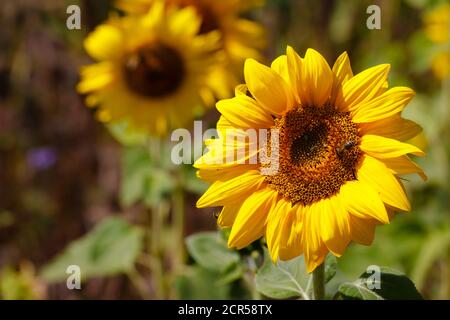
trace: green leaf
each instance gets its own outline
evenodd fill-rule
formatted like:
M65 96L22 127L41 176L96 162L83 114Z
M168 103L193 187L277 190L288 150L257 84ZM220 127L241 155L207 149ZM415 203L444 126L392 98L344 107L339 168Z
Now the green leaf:
M139 201L142 201L149 206L158 204L163 199L169 196L175 187L175 180L170 173L168 168L158 168L151 157L149 150L143 147L124 148L122 182L120 196L121 201L124 206L129 206Z
M66 273L67 267L71 265L79 265L81 272L81 276L83 280L93 277L100 276L107 276L121 273L125 273L133 269L135 260L142 249L143 232L139 227L133 226L123 219L118 217L111 217L104 220L86 235L73 242L58 256L51 262L42 268L41 276L49 282L55 282L64 280L69 276Z
M256 289L261 293L268 297L276 299L285 299L293 297L300 297L306 300L310 298L310 291L312 288L312 279L311 275L307 273L303 256L298 257L288 261L280 261L276 264L274 264L268 254L267 250L265 250L264 259L264 264L258 271L255 278L256 284Z
M244 271L242 264L238 263L234 263L222 273L217 281L217 284L221 285L225 285L235 281L243 277Z
M230 299L230 286L228 285L219 284L217 281L218 273L196 266L193 267L188 267L182 275L178 276L175 280L175 288L179 299L199 300L208 299L214 300L219 299Z
M202 267L212 271L223 273L234 264L237 264L240 260L239 254L235 251L228 249L225 240L219 232L202 232L190 236L186 239L187 249L192 258Z
M331 254L330 254L326 257L325 264L325 283L327 283L333 279L336 274L337 268L337 260L335 256Z
M375 300L400 300L419 300L423 299L412 281L402 273L386 267L380 267L379 278L376 273L372 271L367 271L360 276L361 277L354 282L350 283L343 283L338 290L343 299Z
M182 167L182 171L184 182L184 186L186 190L195 194L202 194L205 192L209 185L205 182L197 177L196 174L196 169L189 165L185 165Z

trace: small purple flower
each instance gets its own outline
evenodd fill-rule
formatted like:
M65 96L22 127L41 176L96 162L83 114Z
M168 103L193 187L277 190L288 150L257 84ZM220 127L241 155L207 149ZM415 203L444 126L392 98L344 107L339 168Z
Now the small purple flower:
M27 156L27 162L30 167L40 170L46 169L50 167L55 163L57 159L57 155L54 149L49 147L41 147L37 148L34 148L28 151Z

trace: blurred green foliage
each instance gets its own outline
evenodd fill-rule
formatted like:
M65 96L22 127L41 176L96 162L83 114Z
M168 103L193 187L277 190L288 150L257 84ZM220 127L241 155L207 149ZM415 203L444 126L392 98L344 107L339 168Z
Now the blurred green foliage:
M57 298L136 298L174 297L191 299L260 298L299 297L298 286L309 290L300 258L284 264L291 282L265 258L262 240L238 252L226 249L226 232L197 232L215 229L213 215L218 209L203 211L195 209L195 202L207 185L195 177L195 170L189 166L176 167L170 163L170 144L164 143L151 149L135 145L145 143L146 137L123 135L126 128L119 126L105 128L97 122L75 91L78 68L88 60L82 49L82 40L89 31L106 18L112 7L111 1L19 1L0 3L0 20L4 26L0 31L0 186L0 297L4 299ZM328 283L327 294L335 293L343 282L354 283L368 265L389 266L404 273L411 278L422 295L429 299L450 299L450 236L449 181L450 134L449 129L450 79L439 80L431 71L431 62L442 47L431 42L423 32L423 15L446 0L412 0L378 1L382 14L382 30L368 30L366 9L373 1L350 0L346 1L267 0L265 6L250 15L267 27L269 44L265 54L268 61L283 53L288 43L301 53L311 46L324 54L330 63L344 50L349 53L355 73L379 63L391 63L390 85L407 85L418 93L405 111L405 117L414 120L423 126L425 133L414 142L426 148L427 158L417 159L430 179L425 182L415 177L406 177L405 185L412 201L412 213L398 215L392 224L378 228L373 246L368 247L352 245L342 258L337 259L336 275ZM86 285L82 293L72 292L54 282L65 283L66 269L69 264L80 264ZM156 211L163 204L173 201L181 185L186 195L177 201L184 214L184 221L168 209L161 215L163 226L156 225L158 215L149 216L149 207ZM65 26L67 4L79 4L82 8L83 30L69 32ZM32 156L36 151L47 150L56 158L45 166L37 165ZM203 120L213 126L219 115L213 109ZM188 257L188 265L173 267L176 260ZM186 248L179 242L177 233L187 237ZM362 292L353 289L342 294L355 297ZM179 224L176 230L167 225L175 222ZM157 248L151 247L156 240L161 242ZM109 217L119 211L122 217ZM284 284L281 289L272 284Z

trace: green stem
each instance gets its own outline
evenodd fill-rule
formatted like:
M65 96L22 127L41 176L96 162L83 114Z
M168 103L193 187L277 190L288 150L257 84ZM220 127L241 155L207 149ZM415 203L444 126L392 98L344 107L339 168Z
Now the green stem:
M175 272L182 267L185 261L184 238L184 214L185 216L184 207L184 200L185 202L183 184L181 174L178 174L178 184L174 193L173 200L173 220L174 228L176 240L176 251Z
M324 273L325 275L324 269L325 263L322 263L321 265L316 268L313 272L313 285L314 299L317 300L324 300L325 296L325 285L324 280L325 278Z

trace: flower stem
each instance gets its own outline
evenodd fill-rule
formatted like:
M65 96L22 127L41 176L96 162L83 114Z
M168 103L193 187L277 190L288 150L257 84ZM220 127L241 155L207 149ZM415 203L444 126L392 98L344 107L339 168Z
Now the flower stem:
M323 263L317 267L313 272L313 285L314 299L317 300L324 300L325 296L325 292L324 273L324 269L325 263Z
M184 238L184 214L185 216L184 207L184 200L185 202L183 184L181 174L178 174L178 184L175 190L173 198L173 211L174 215L173 220L174 227L176 240L176 259L175 267L176 271L182 267L185 261Z

